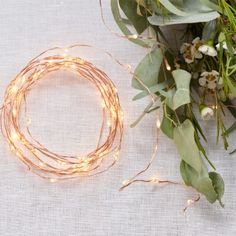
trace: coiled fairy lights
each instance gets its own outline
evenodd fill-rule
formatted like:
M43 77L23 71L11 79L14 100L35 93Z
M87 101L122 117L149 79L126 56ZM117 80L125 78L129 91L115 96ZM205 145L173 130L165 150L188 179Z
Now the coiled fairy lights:
M4 102L1 112L1 130L13 153L32 171L38 175L52 182L59 180L74 178L80 176L88 176L97 174L105 171L115 164L117 160L121 146L123 130L123 115L118 96L116 87L106 74L95 66L90 62L75 56L68 55L68 51L74 48L91 47L87 45L80 45L76 44L66 48L60 48L56 47L45 51L30 61L16 76L10 83L7 88L5 93ZM103 119L96 149L82 156L61 155L49 150L39 142L32 137L29 127L29 119L25 117L24 130L22 127L22 122L20 122L20 117L22 106L26 106L25 98L27 94L38 81L44 79L47 74L60 70L66 70L75 74L80 78L86 79L93 84L101 96L102 112ZM103 163L105 159L109 159L108 164Z

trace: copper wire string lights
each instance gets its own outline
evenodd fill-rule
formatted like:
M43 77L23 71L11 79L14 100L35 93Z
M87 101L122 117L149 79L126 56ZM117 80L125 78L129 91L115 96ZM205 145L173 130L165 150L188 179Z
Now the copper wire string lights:
M76 44L67 48L60 48L56 47L45 51L30 61L16 76L10 83L7 88L5 93L4 102L1 112L1 130L13 153L32 171L38 175L52 182L59 180L74 178L80 176L88 176L100 173L105 171L115 164L117 160L121 146L123 130L123 115L118 96L116 87L106 74L95 66L90 62L78 57L69 55L70 50L82 47L91 47L87 45L80 45ZM98 91L101 97L102 123L97 145L95 149L82 156L60 155L49 150L39 142L33 138L29 128L29 118L25 116L25 122L20 122L20 116L23 106L26 111L26 95L38 81L44 79L47 74L51 72L59 71L60 70L66 70L75 74L80 78L86 79L93 84ZM106 158L106 165L104 162Z

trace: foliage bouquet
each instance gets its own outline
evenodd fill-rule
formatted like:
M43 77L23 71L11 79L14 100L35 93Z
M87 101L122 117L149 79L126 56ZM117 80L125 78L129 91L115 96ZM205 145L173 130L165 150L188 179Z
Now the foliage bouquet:
M216 119L217 141L222 138L226 150L228 146L228 136L236 127L236 122L232 124L225 124L225 117L230 114L236 119L236 111L233 100L236 96L236 0L111 0L111 7L114 18L120 29L129 40L141 46L148 48L149 52L138 65L134 72L134 76L132 80L132 86L140 92L133 99L140 99L151 94L153 100L144 110L144 114L160 109L164 110L160 126L162 132L172 139L176 146L181 159L180 170L182 177L186 185L191 186L204 195L211 204L217 201L222 205L221 200L224 193L224 183L222 177L217 173L214 165L208 157L201 142L207 141L195 112L199 112L203 120ZM184 25L182 32L178 33L178 42L175 49L165 33L166 27L171 27L172 31L180 25ZM230 113L224 113L228 109Z

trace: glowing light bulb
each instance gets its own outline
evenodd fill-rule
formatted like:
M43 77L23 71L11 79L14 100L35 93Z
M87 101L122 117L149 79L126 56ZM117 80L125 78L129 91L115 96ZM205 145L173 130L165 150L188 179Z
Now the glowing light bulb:
M21 82L24 83L26 80L26 78L24 74L21 78Z
M54 179L52 178L48 180L52 183L58 182L57 181L57 179Z
M85 61L82 59L78 59L78 61L81 65L85 64Z
M218 106L216 105L212 105L212 109L216 110L217 108L218 110Z
M14 110L12 111L14 118L17 114L17 113L16 109L12 109Z
M170 71L171 69L171 68L167 60L168 59L164 59L165 65L167 70Z
M65 47L64 52L62 55L63 57L67 57L69 49L68 51L68 48L66 48Z
M66 163L62 161L59 160L57 161L59 165L60 164L62 166L64 166Z
M107 90L109 89L105 86L103 86L104 93L105 92L109 91Z
M151 182L155 183L159 183L159 181L157 177L155 176L151 178Z
M77 66L73 64L70 66L72 69L76 69L77 67Z
M102 151L102 153L98 153L100 154L97 156L102 157L105 155Z
M14 154L20 158L22 157L21 153L19 152L17 152Z
M137 39L138 37L138 35L134 34L133 35L129 35L128 38L131 39Z
M156 124L157 128L159 129L161 125L161 123L159 119L157 119Z
M11 139L14 140L18 140L19 138L18 134L15 132L14 131L11 135Z
M101 103L102 108L105 108L106 106L104 102Z
M117 115L116 112L117 111L112 110L111 112L114 119Z
M169 64L167 64L166 67L167 70L170 71L171 71L171 68Z
M13 153L15 151L15 147L12 145L10 145L10 149Z
M129 180L125 180L122 182L122 186L123 184L124 186L128 184L129 182Z
M33 76L33 80L37 80L38 76L38 73L35 73Z
M42 162L40 162L39 165L40 167L44 167L46 165Z
M113 156L115 160L117 160L119 156L119 151L116 151Z
M191 199L189 199L188 201L187 199L187 204L188 206L194 203L195 202Z
M126 64L127 71L128 69L130 71L132 68L130 64Z
M48 64L51 65L53 64L53 60L48 60Z
M12 94L13 92L13 94L17 92L18 90L18 88L15 84L13 87L12 85L11 92Z

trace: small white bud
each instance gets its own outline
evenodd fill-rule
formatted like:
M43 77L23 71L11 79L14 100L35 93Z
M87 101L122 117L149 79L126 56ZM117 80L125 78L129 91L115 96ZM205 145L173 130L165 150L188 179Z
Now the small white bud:
M198 50L200 52L206 55L213 57L217 56L217 52L215 48L212 46L207 45L203 45L199 47Z
M214 115L214 110L212 108L208 107L204 107L201 111L201 116L203 120L210 120Z

